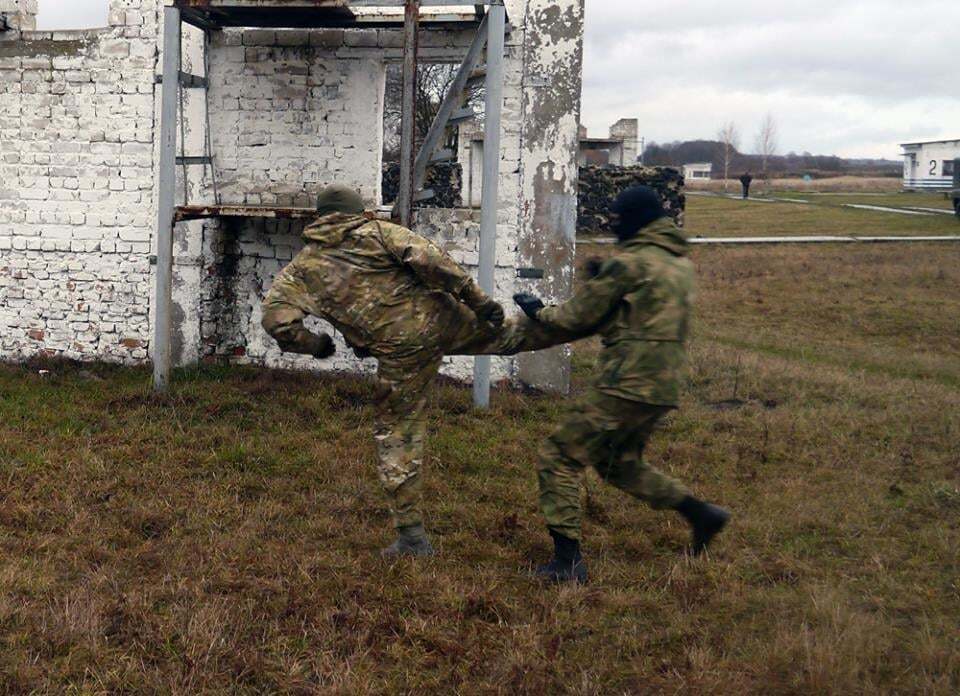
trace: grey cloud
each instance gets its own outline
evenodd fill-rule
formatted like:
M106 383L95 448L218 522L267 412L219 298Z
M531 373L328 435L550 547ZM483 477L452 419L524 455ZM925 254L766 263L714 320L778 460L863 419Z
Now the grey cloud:
M754 123L769 109L780 119L784 148L861 153L873 147L895 156L897 139L949 133L960 114L960 103L950 91L955 66L954 29L960 22L960 2L937 0L808 1L792 3L745 0L736 4L706 0L667 4L611 0L587 4L584 121L595 130L622 116L640 115L643 130L656 139L712 137L719 125L730 117Z

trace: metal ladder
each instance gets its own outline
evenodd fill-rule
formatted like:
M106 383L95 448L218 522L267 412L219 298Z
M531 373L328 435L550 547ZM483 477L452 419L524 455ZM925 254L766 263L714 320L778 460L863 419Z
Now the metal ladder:
M205 178L209 167L209 175L215 204L221 203L212 146L212 131L210 117L209 92L210 53L209 36L205 31L203 37L203 76L189 73L183 71L183 34L181 34L181 44L179 54L177 89L177 119L179 130L180 149L174 163L183 169L183 205L190 205L189 166L203 166ZM185 90L203 90L204 110L204 155L189 155L185 152L186 146L186 119ZM156 78L156 84L162 84L164 76L159 74Z
M430 164L456 160L457 154L450 149L443 147L447 128L475 118L477 114L470 105L470 89L478 83L483 83L487 70L481 64L488 34L487 29L488 16L486 14L450 87L431 125L415 160L413 176L414 202L422 202L435 197L435 192L425 188L427 169Z

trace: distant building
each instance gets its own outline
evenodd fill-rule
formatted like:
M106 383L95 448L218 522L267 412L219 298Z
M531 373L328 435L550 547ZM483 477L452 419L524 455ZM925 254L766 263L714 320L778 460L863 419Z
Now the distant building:
M638 119L621 119L609 128L609 138L589 138L585 127L580 127L580 149L579 162L580 166L592 165L601 166L611 165L618 166L632 166L636 164L639 152Z
M710 180L712 176L712 163L692 163L683 165L683 175L688 181L693 180Z
M579 166L634 166L638 164L640 152L640 144L638 119L621 119L609 128L609 138L590 138L584 125L579 126ZM460 125L458 161L462 166L462 206L471 208L480 206L482 197L483 157L484 133L478 129L476 121L470 120Z
M954 173L954 160L960 157L960 140L950 140L908 143L902 144L904 161L903 185L905 190L927 190L948 189L953 187Z

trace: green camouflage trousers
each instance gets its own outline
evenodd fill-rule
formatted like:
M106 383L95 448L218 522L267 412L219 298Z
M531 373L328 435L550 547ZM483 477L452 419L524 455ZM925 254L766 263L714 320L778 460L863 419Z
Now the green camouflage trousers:
M581 492L584 469L591 465L604 480L657 509L670 508L679 503L689 492L684 486L648 464L643 458L645 446L657 423L670 409L666 407L625 400L592 389L585 398L577 404L554 433L547 438L539 453L540 506L548 528L572 539L581 539Z

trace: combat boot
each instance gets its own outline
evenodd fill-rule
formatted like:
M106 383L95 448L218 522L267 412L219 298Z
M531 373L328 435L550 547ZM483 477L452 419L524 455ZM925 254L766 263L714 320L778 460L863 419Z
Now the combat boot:
M725 509L715 505L707 503L691 496L687 496L674 508L683 516L690 525L692 530L692 544L688 552L694 556L699 556L705 551L713 539L726 525L732 514Z
M409 527L398 528L398 539L388 547L382 549L381 554L385 559L395 559L406 556L413 557L429 557L435 555L435 551L425 532L424 525L421 524Z
M546 582L557 584L565 583L586 584L588 579L587 568L580 552L579 541L549 530L555 546L554 556L550 563L537 568L535 576Z

